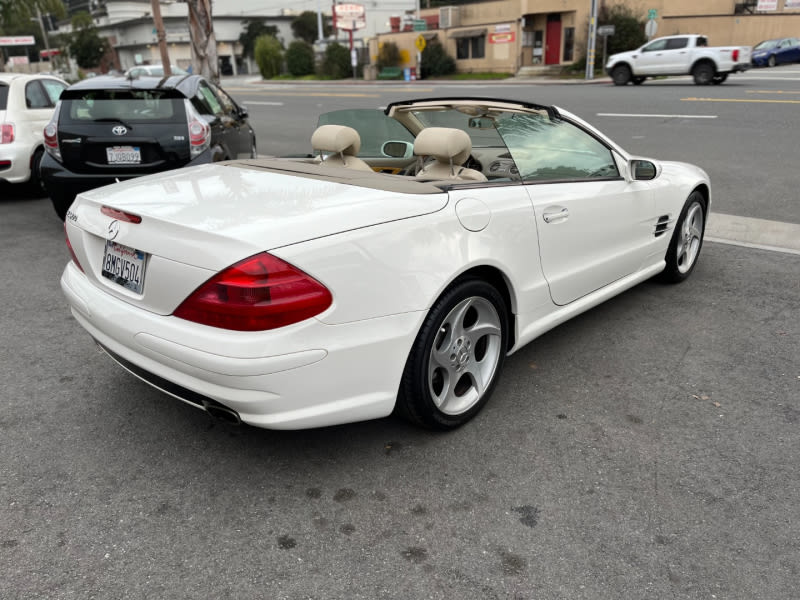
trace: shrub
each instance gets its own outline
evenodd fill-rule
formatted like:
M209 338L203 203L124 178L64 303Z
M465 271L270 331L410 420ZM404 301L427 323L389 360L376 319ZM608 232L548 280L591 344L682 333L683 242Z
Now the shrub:
M273 36L269 35L260 36L256 41L255 46L255 59L263 79L270 79L280 74L282 62L282 48L280 42Z
M377 68L379 70L385 67L394 67L399 66L401 61L399 47L393 42L384 42L379 49L377 63Z
M646 20L638 17L634 10L625 5L618 4L611 6L602 5L598 13L598 26L607 25L615 25L615 34L607 38L607 56L617 53L635 49L647 42L647 37L644 31ZM595 69L602 69L603 51L603 38L599 35L596 41L595 60ZM585 56L582 62L585 68L586 61Z
M288 70L290 74L296 77L300 77L314 73L314 67L315 59L313 47L305 41L296 40L290 43L285 56Z
M421 52L421 78L437 77L453 74L456 69L456 64L454 59L448 55L441 43L437 41L432 41L426 45L425 49Z
M350 53L348 49L344 46L335 42L327 45L319 71L320 76L329 77L332 79L343 79L351 76L352 72Z

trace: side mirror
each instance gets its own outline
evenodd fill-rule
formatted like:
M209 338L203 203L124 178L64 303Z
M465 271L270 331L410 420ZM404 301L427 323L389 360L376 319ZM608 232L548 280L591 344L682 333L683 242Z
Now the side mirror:
M495 122L493 118L485 116L480 117L474 117L469 119L468 124L469 128L484 129L495 129Z
M240 118L244 119L249 117L249 114L248 109L242 106L238 106L238 113Z
M655 179L659 173L659 168L654 162L644 159L631 159L629 165L629 170L632 180L641 181L647 181Z
M409 158L413 156L413 144L405 141L386 141L381 148L381 152L384 156L394 158Z

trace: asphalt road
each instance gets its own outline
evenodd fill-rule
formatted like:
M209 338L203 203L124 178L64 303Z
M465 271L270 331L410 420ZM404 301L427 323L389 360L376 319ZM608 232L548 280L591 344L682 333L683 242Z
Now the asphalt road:
M99 353L68 313L57 282L67 256L61 227L46 199L25 198L9 186L0 187L0 378L0 599L140 598L445 599L793 598L798 594L800 543L800 363L800 255L708 242L691 279L676 287L647 282L548 333L511 357L492 400L479 417L455 432L436 435L390 419L304 432L275 432L221 424L127 375ZM680 82L617 89L607 85L468 87L469 92L554 102L596 123L633 152L700 163L712 173L717 211L800 224L789 154L795 104L681 101L688 96L750 99L749 90L770 90L766 98L789 98L793 80L744 82L704 89ZM233 95L284 104L250 104L262 152L302 151L320 111L352 105L379 106L422 89L400 86L266 87ZM716 119L601 117L603 113L716 114ZM465 87L448 86L425 94L464 93ZM762 158L770 139L780 149Z

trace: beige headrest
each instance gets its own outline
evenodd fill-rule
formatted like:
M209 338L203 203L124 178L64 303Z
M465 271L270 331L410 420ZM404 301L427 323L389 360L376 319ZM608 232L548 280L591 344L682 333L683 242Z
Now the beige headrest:
M459 129L435 127L430 127L422 130L416 137L414 144L414 154L420 156L433 156L437 161L449 164L451 159L454 165L462 165L467 159L471 152L471 139L467 133Z
M334 125L331 124L318 127L313 134L311 140L312 148L316 151L339 153L351 156L356 156L360 149L361 142L358 132L354 129L346 126Z

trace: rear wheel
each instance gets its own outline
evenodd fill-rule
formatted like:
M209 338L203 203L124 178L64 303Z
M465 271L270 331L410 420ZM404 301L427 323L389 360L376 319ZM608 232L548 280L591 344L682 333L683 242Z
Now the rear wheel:
M715 75L712 80L713 85L719 85L726 81L728 75L727 73L723 73L721 74Z
M75 198L75 194L67 190L60 190L56 191L51 191L50 196L54 209L59 218L64 222L68 210Z
M640 85L644 82L646 78L644 77L633 77L632 81L634 85Z
M711 84L715 75L715 70L711 64L704 62L695 66L692 72L695 85L707 85Z
M689 277L697 262L703 242L705 223L705 199L699 191L695 191L690 194L685 203L676 225L665 257L666 265L661 275L662 280L672 283L678 283Z
M30 178L27 185L29 192L37 197L43 197L47 195L41 176L40 169L41 161L44 153L43 149L38 148L32 156L30 165L31 173Z
M429 428L445 430L457 427L474 417L487 402L495 386L505 359L509 325L506 305L500 293L485 280L467 279L454 285L435 303L423 324L410 352L402 378L395 413L415 423Z
M632 73L630 68L626 65L619 65L612 70L612 79L615 85L620 86L628 85L627 84L631 79Z

